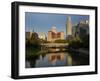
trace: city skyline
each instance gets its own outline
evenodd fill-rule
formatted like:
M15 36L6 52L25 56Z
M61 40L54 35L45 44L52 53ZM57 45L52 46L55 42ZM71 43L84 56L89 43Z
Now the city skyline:
M89 16L87 15L79 15L65 14L57 14L43 13L37 13L29 12L25 12L25 30L26 32L32 30L34 30L37 34L38 32L38 34L42 32L46 33L46 37L49 30L51 30L51 29L54 25L59 33L59 31L64 31L65 34L66 32L66 27L67 17L70 16L71 17L71 21L72 25L73 26L77 24L82 20L89 20Z
M27 68L42 67L50 67L63 66L67 66L84 65L89 65L89 35L90 37L89 30L90 26L89 25L89 16L78 15L66 14L55 14L33 13L29 13L27 12L25 16L25 29L26 27L25 33L26 55L26 63L25 67ZM83 56L84 54L86 56ZM77 56L78 58L75 57ZM64 61L66 60L67 62ZM82 56L80 56L81 54Z

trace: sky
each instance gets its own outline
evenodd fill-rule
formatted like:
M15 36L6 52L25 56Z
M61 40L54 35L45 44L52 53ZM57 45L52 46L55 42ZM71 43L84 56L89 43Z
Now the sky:
M67 17L70 16L71 18L71 22L73 26L79 23L79 21L84 20L89 20L89 16L87 15L81 15L67 14L61 14L47 13L39 13L29 12L25 12L25 31L27 31L34 30L37 34L38 32L38 34L43 32L46 33L47 36L47 32L50 31L53 26L55 26L58 32L63 31L65 32L63 33L66 33L66 29Z

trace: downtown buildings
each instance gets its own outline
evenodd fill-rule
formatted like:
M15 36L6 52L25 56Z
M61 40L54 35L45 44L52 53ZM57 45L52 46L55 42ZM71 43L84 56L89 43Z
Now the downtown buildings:
M87 20L81 20L77 25L73 26L72 32L74 37L78 36L82 36L89 35L89 21Z
M33 31L35 30L31 30L25 33L26 34L25 37L26 35L26 40L33 39L38 39L39 38L37 33L35 32Z
M51 42L55 42L57 40L64 40L71 39L77 36L89 35L89 20L82 20L79 22L76 23L78 24L73 26L72 23L71 18L69 15L66 20L66 24L64 25L66 25L65 29L67 30L63 31L58 32L57 30L57 27L53 26L53 28L52 26L50 31L47 32L49 33L42 32L42 31L38 33L37 33L33 31L26 32L26 39L32 38L35 39L40 39L45 40Z
M48 36L47 41L54 42L56 40L64 40L64 31L57 32L56 27L54 25L51 30L52 31L48 31Z
M71 36L72 36L72 25L71 18L72 17L68 16L66 26L66 37Z

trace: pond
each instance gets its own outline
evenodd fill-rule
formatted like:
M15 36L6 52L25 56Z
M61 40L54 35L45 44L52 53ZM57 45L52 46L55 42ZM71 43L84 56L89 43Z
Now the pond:
M57 53L48 53L44 55L40 55L36 56L38 55L34 56L34 58L29 60L30 59L26 60L26 62L25 67L28 68L43 67L49 67L64 66L74 66L85 65L89 65L89 57L85 57L87 56L80 54L82 53L70 52L61 52Z

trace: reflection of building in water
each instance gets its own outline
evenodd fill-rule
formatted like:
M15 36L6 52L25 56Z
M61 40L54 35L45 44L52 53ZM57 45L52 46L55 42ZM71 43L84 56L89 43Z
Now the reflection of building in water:
M65 59L63 52L61 55L61 53L59 54L50 54L48 59L54 66L56 63L56 61L60 60L61 61Z
M72 57L67 53L62 53L64 52L60 53L49 53L44 56L40 55L38 59L34 62L37 62L35 63L35 67L48 67L61 66L71 66L72 64Z
M64 37L64 32L65 31L57 32L56 27L52 27L51 31L48 31L48 36L47 40L51 42L54 42L56 40L62 39L63 41Z
M70 66L72 65L72 57L69 55L67 55L67 60L66 58L67 62L67 65Z

